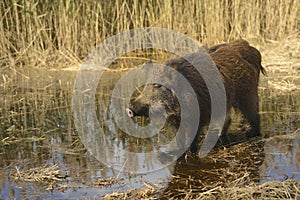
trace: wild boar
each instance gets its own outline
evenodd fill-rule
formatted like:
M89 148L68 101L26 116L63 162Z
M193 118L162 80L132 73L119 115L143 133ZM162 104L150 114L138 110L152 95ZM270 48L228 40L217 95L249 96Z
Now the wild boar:
M220 44L212 47L206 50L220 72L223 83L225 88L226 94L227 112L232 107L241 111L245 118L249 123L255 136L261 136L260 125L260 119L258 105L258 85L260 73L267 74L261 64L261 54L257 49L249 45L247 41L241 39L228 43ZM158 104L165 109L168 116L174 119L175 123L180 123L180 106L173 90L157 83L152 83L146 85L141 93L131 104L129 108L126 108L126 112L129 117L140 116L149 116L149 109L151 105ZM183 58L176 58L167 62L166 65L174 69L183 75L189 82L196 93L200 111L199 131L210 122L211 112L211 101L208 88L203 78L190 62ZM200 133L198 133L190 147L191 152L197 152L199 148ZM226 132L231 120L228 114L222 133ZM189 55L197 57L196 53ZM153 79L153 76L149 76L149 79ZM158 74L164 72L158 72Z

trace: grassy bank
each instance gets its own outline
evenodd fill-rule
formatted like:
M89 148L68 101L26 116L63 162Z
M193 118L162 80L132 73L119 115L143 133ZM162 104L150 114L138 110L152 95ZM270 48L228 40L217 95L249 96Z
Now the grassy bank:
M5 0L0 2L0 66L24 66L28 67L51 66L59 67L77 64L99 43L107 37L125 30L150 26L169 28L186 34L208 45L241 37L255 41L280 40L300 29L300 1L296 0L275 1L269 0L253 0L249 1L239 0L220 0L216 1L206 0L195 0L187 1L171 0L167 1L161 0L151 0L143 1L131 0L123 1L119 0L107 1L74 1L70 0L62 1L55 1L49 0L43 1Z

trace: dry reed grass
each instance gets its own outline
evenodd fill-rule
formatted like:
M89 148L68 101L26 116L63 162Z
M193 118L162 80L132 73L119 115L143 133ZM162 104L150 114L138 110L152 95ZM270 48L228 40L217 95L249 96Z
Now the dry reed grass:
M137 1L133 0L93 1L74 1L68 0L59 2L49 1L3 0L0 4L0 66L53 67L57 67L77 65L95 46L109 36L131 29L151 26L169 28L186 34L208 45L243 37L249 40L266 41L280 40L300 29L300 2L296 0L275 1L269 0L260 1L224 0L213 1L209 0L196 0L186 1L172 0L168 1L158 0Z
M263 50L262 49L263 64L267 69L269 73L276 74L281 73L284 75L291 75L289 76L295 75L295 73L299 72L300 68L300 34L296 34L288 37L281 41L273 42L272 44L265 46Z
M300 71L300 34L292 35L281 41L274 42L271 44L265 46L262 51L263 65L271 76L267 77L267 89L273 90L277 93L280 92L287 93L295 91L299 91L300 79L299 73Z
M143 184L145 184L145 188L141 189L133 189L123 192L115 192L111 194L107 194L102 198L107 199L145 199L154 198L154 195L157 195L161 193L161 192L158 186L146 183Z
M7 145L19 143L24 142L31 142L44 140L47 138L43 137L26 137L20 138L13 136L10 136L6 137L1 140L0 139L0 144L3 145Z
M47 190L53 190L55 184L59 181L60 181L67 176L62 176L58 166L57 164L50 166L48 164L44 164L46 165L42 166L25 170L20 170L17 166L15 172L10 175L16 179L14 180L17 180L29 182L34 182L47 185L46 191Z
M245 187L230 187L226 188L220 187L214 188L208 191L203 193L196 197L187 195L184 199L203 199L207 200L224 199L243 199L247 200L268 199L300 199L300 180L290 180L290 181L286 181L278 182L280 181L267 182L261 185L252 185Z
M102 198L106 199L157 199L159 195L161 197L158 199L183 199L187 200L192 199L203 200L229 199L227 200L234 199L254 200L261 199L294 199L298 200L300 197L300 180L274 181L264 183L260 185L253 182L249 182L249 173L245 173L244 175L229 185L225 187L221 186L207 186L203 188L196 188L180 190L175 191L176 195L172 194L164 193L155 185L148 185L144 188L139 190L135 189L130 190L123 192L115 192L111 194L107 194Z
M51 180L59 181L58 174L59 176L60 172L57 165L50 166L46 165L44 166L33 168L26 170L20 170L20 169L16 167L16 174L14 174L15 179L18 180L26 181L31 182L36 182L53 181Z

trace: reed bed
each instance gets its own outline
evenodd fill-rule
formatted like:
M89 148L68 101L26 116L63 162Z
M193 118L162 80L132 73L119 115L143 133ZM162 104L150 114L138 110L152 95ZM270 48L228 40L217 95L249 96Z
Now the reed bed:
M29 75L19 70L14 70L15 67L37 67L60 68L73 66L79 64L95 46L108 37L126 30L144 27L160 27L167 28L184 33L206 45L210 45L243 37L256 45L263 53L263 64L270 75L261 87L273 91L286 93L299 91L300 49L300 1L296 0L275 1L269 0L219 0L215 1L207 0L192 0L188 1L172 0L151 0L141 1L133 0L91 1L50 1L2 0L0 6L0 86L5 97L0 98L0 118L5 124L0 130L10 135L0 139L0 145L4 146L29 141L45 141L47 133L57 131L60 124L72 124L70 105L72 83L62 87L60 79L51 80L42 87L40 81L36 87L29 85L34 77L42 79L40 74ZM121 193L116 192L102 197L107 199L144 198L154 198L160 195L162 199L260 199L300 199L300 180L270 182L259 184L253 181L246 166L250 159L242 165L234 161L230 163L230 170L217 171L221 182L215 184L170 191L161 191L158 186L145 183L147 187L142 190L135 189ZM62 178L58 166L45 165L40 167L24 170L17 168L13 176L17 180L42 183L49 183L49 189ZM130 65L125 60L135 57L138 64L149 60L135 52L119 59L121 68L125 69ZM122 180L109 179L96 182L94 187L104 187L118 183L122 185ZM172 179L176 184L200 181L191 178L177 176ZM216 160L225 159L232 159L231 153L224 150L220 157L215 157ZM21 88L11 77L20 76L26 80ZM77 155L77 151L67 151L62 148L58 150ZM12 68L13 74L9 74L2 68ZM75 77L68 77L64 72L63 77L68 80ZM237 148L241 152L249 152L241 147ZM77 140L71 145L81 146ZM56 150L60 147L51 145L52 150ZM238 174L229 173L238 169ZM73 127L69 125L68 134ZM28 135L19 134L28 132Z
M13 67L17 66L36 67L62 67L79 64L96 45L108 37L126 30L144 27L160 27L172 29L183 33L207 45L242 37L254 41L278 41L289 35L296 33L300 28L300 1L294 0L277 1L267 0L253 0L249 1L239 0L220 0L216 1L202 0L181 1L177 0L148 0L144 1L130 0L95 1L48 1L5 0L0 2L0 66Z

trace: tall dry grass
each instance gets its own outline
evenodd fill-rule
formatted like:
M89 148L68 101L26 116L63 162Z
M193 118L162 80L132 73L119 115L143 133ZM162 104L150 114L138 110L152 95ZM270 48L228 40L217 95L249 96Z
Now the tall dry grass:
M78 63L82 59L99 43L107 37L128 29L151 26L168 28L185 33L205 44L210 45L222 41L226 41L241 37L249 39L262 41L271 40L280 40L287 35L296 33L300 28L300 0L282 0L278 1L268 0L219 0L215 1L207 0L192 0L188 1L180 0L149 0L143 1L133 0L121 1L123 0L101 1L88 0L84 1L75 1L71 0L59 1L47 0L43 1L11 0L2 0L0 4L0 66L63 66Z

